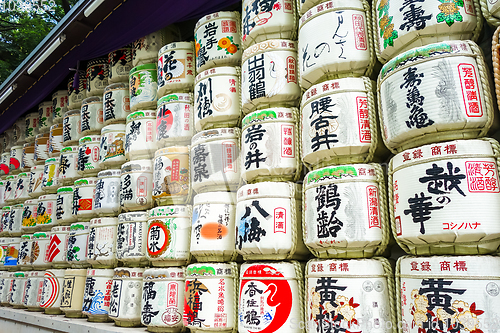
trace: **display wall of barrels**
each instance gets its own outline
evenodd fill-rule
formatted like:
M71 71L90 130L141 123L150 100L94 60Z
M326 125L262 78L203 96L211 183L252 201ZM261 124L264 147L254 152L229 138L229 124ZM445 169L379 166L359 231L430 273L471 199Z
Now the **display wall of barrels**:
M500 315L496 301L499 291L500 207L498 119L494 87L484 52L477 44L485 17L490 24L499 25L495 1L455 0L403 1L243 0L241 12L215 12L200 18L194 27L194 41L181 39L178 27L169 26L99 58L88 61L86 71L77 72L68 83L68 91L58 91L0 136L0 203L2 210L0 222L0 304L93 321L114 321L117 326L147 326L148 331L239 332L456 332L487 333L487 325ZM500 97L500 49L498 29L492 39L492 55L496 93Z

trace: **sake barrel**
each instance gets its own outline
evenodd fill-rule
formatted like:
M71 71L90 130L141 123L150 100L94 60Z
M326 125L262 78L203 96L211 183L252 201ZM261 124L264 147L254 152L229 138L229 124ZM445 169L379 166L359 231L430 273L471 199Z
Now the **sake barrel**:
M245 0L242 4L242 45L246 50L250 45L271 39L286 39L297 40L298 17L294 1L290 0L282 0L271 2L266 2L257 4L250 0Z
M99 165L101 169L113 167L120 167L126 161L125 154L125 124L112 124L106 126L102 128L101 133L101 138L99 152Z
M236 259L235 240L235 231L236 192L208 192L199 194L194 197L193 205L190 250L192 255L196 258L198 262L227 262Z
M240 181L240 142L241 132L239 128L220 128L199 132L193 137L190 158L191 187L198 193L210 191L234 191L238 188Z
M338 2L330 1L316 6L307 11L300 19L298 39L300 83L301 87L307 89L313 85L331 79L350 76L370 76L374 66L376 59L372 44L371 29L371 19L370 6L366 0L356 0ZM317 33L320 31L328 31L332 33Z
M13 129L14 127L14 136L15 140L13 141L18 144L23 145L26 141L26 122L24 118L25 117L20 117L14 124Z
M127 116L125 147L125 156L127 160L152 159L157 148L156 135L156 112L152 110L143 110L134 112Z
M59 307L61 302L62 286L63 288L65 269L50 269L45 272L44 277L42 292L41 296L40 307L45 310L45 314L49 314L53 315L62 313Z
M148 330L153 332L158 331L180 332L184 329L183 324L183 312L185 300L184 298L185 278L185 272L183 267L166 267L164 268L150 268L145 270L143 274L142 298L141 305L142 309L141 314L141 323L146 326Z
M18 173L21 171L20 169L22 154L23 146L19 145L15 145L17 146L13 146L10 150L9 171L11 173Z
M109 169L98 173L97 181L95 191L94 209L99 216L117 216L120 209L120 181L121 169Z
M90 220L88 250L88 263L92 265L93 268L111 268L115 267L117 263L116 254L116 240L118 219L115 217L98 217Z
M58 157L63 146L62 141L63 143L63 125L62 123L58 123L51 126L50 130L49 141L49 156L52 157Z
M72 223L77 221L77 212L73 212L73 200L74 186L63 186L58 188L57 192L56 203L56 220L59 225L68 225ZM79 207L75 207L76 209Z
M21 237L21 241L20 241L17 261L18 263L18 268L22 270L32 270L31 257L32 243L31 234L23 234Z
M492 26L496 27L500 25L500 11L499 13L500 6L500 2L497 1L499 0L478 0L479 4L481 8L482 14L488 23ZM476 6L473 8L477 11L479 11L475 8Z
M6 290L10 287L6 285L7 283L7 277L9 273L1 271L0 274L0 303L2 299L4 294L8 292L8 290Z
M10 175L6 177L4 195L4 202L7 204L14 204L16 200L15 199L15 193L18 175Z
M43 195L39 197L38 202L37 215L36 230L42 230L46 231L50 230L53 226L57 225L56 212L56 203L57 195L53 194L49 194L47 195Z
M61 149L59 160L59 169L58 171L59 175L58 179L60 185L72 185L76 179L78 179L80 176L78 172L78 158L79 146L67 146Z
M130 112L130 98L129 87L127 83L120 82L120 83L111 84L105 88L103 98L104 125L108 125L114 123L123 123ZM127 72L127 77L126 82L128 82L128 73L130 68Z
M36 228L37 212L38 206L38 199L30 199L32 200L27 200L24 202L23 211L21 231L22 234L31 233L33 233L35 228Z
M378 132L377 115L372 82L368 77L350 77L322 82L311 87L303 94L301 105L301 155L304 164L310 168L315 168L337 164L348 163L364 163L372 161L376 157L376 153L383 154L382 149L378 149L381 144Z
M304 305L303 296L304 292L303 277L303 270L297 261L290 262L267 262L245 263L241 265L240 274L238 315L239 321L239 332L285 332L296 333L303 332L303 319ZM266 292L271 289L271 294Z
M2 292L1 303L4 306L8 306L9 304L12 286L14 274L13 272L5 272L6 277L4 278L5 290Z
M147 239L147 256L153 266L179 266L187 264L190 259L189 247L190 243L192 206L188 205L174 205L170 206L162 206L153 208L149 211Z
M77 71L74 77L70 78L68 82L68 109L71 110L75 109L79 109L83 100L87 97L87 80L85 77L85 71ZM76 83L75 81L76 78Z
M289 182L265 182L261 183L244 185L237 191L236 220L236 250L243 256L244 260L277 260L308 257L309 253L302 240L301 211L302 202L301 197L301 185Z
M116 245L116 256L119 262L128 267L138 267L147 266L149 263L146 255L147 249L147 225L148 215L147 211L138 211L136 212L132 212L122 213L118 215L118 221Z
M44 277L45 271L32 271L27 273L27 277L26 282L24 287L23 304L27 309L28 311L37 312L39 311L43 313L44 309L40 307L41 296L43 289Z
M87 84L87 97L94 96L102 96L105 88L108 84L108 66L106 57L103 57L92 59L87 62L86 76Z
M229 332L234 332L237 326L238 280L238 266L234 263L203 263L189 265L186 269L186 279L184 291L184 307L183 322L184 326L196 332L210 331ZM203 322L203 328L199 329L199 322Z
M194 65L194 46L193 42L176 42L165 45L158 51L158 70L157 74L158 78L158 97L161 97L170 93L187 91L192 91L194 83L195 74Z
M24 286L26 279L26 272L15 272L14 275L11 290L11 296L9 302L9 304L15 308L20 309L25 307L23 304L23 296Z
M375 332L392 332L396 326L396 307L398 303L393 302L396 296L392 269L388 260L383 258L376 259L324 260L315 259L308 262L306 269L305 291L306 295L306 324L307 332L316 332L322 329L327 330L336 327L348 327L352 330L363 331L369 330Z
M88 316L88 321L95 322L104 322L109 321L108 315L110 304L110 300L112 284L112 281L114 273L113 269L88 269L86 278L82 309L82 313Z
M10 149L14 144L14 131L13 127L10 127L4 131L3 136L3 151L5 152L10 151Z
M2 209L2 215L0 221L1 226L0 227L0 235L3 236L8 236L8 227L10 219L10 212L12 207L10 206L4 206Z
M240 108L241 102L241 90L240 83L241 71L240 67L217 67L203 71L196 76L196 81L194 89L194 119L196 131L204 130L221 127L238 127L240 122L241 114Z
M325 2L325 0L299 0L297 3L298 9L297 7L298 12L300 15L301 16L307 12L308 10L317 5L321 3Z
M69 94L67 90L58 90L52 94L53 110L52 116L52 120L53 124L58 124L63 122L63 118L64 114L68 111L68 102Z
M22 172L17 175L17 181L15 186L14 199L15 200L19 202L23 202L28 199L30 199L30 197L28 193L29 182L30 178L30 173Z
M403 257L398 260L396 274L398 302L400 308L398 312L398 320L407 332L429 332L432 324L437 328L454 326L456 330L473 332L481 327L482 330L490 330L497 326L496 319L498 315L499 309L490 307L498 295L499 273L499 258L490 256L435 256L431 257Z
M142 160L136 160L122 164L120 180L121 181L120 192L120 206L122 211L133 211L151 209L153 205L152 191L153 193L153 168L151 160L144 159Z
M8 251L8 246L9 238L5 237L0 237L0 249L1 253L0 258L0 270L4 270L8 269L4 266L5 262L5 258L7 257ZM1 294L0 296L1 298Z
M37 198L44 193L42 190L42 182L44 166L38 165L34 165L30 170L30 179L28 188L28 192L29 196L33 198ZM7 189L7 184L6 186L6 191Z
M122 268L115 268L114 272L109 311L109 317L114 320L117 326L126 327L135 327L141 325L141 305L144 268L132 268L124 267Z
M49 263L47 259L48 250L48 246L50 242L50 233L44 232L35 232L32 237L31 262L33 269L37 270L50 268L51 266L50 261Z
M97 96L93 96L85 99L82 103L80 115L80 132L82 136L85 136L93 134L99 134L104 125L103 110L103 102L101 97Z
M97 178L92 177L78 179L74 182L73 203L73 207L72 212L74 217L75 213L76 213L78 220L87 220L94 217L97 217L97 213L93 209L95 197Z
M196 58L196 69L197 73L213 67L228 66L239 66L242 52L241 47L241 17L239 12L216 12L203 17L196 23L194 31Z
M50 126L52 126L53 120L53 105L52 101L44 101L38 105L39 123L39 133L49 133L50 131Z
M101 168L99 164L100 152L100 135L92 135L83 137L79 140L78 153L78 172L80 176L92 176L97 175Z
M78 222L71 224L70 229L67 248L67 255L66 260L72 268L82 268L90 266L87 261L87 247L89 232L89 222Z
M427 145L401 152L389 162L389 175L390 209L393 234L399 245L408 253L421 255L440 254L482 254L496 252L500 245L500 225L498 221L500 193L498 174L498 142L492 139L481 140L459 140ZM481 214L477 214L477 209L481 209Z
M188 202L190 193L189 170L189 147L170 147L161 149L155 152L153 179L153 186L152 197L155 201L157 205L172 204L183 204Z
M412 48L442 41L455 40L477 40L482 27L479 1L467 0L461 3L449 2L412 6L403 1L380 1L373 2L372 8L375 50L380 63L384 63L399 54ZM418 12L417 17L413 14Z
M322 258L349 258L368 257L385 254L390 238L390 229L387 208L386 190L383 171L379 164L352 164L326 167L309 172L304 179L303 237L306 245L315 256Z
M258 181L273 180L280 181L289 180L296 181L300 175L301 169L301 162L299 154L299 137L297 131L296 125L298 118L298 110L294 108L274 108L269 109L254 111L243 118L241 139L242 158L240 159L241 169L241 175L244 180L249 183Z
M78 110L72 110L68 111L64 114L63 121L63 146L70 146L78 143L81 135L81 110L77 109Z
M108 83L124 82L128 82L128 76L129 72L132 67L132 61L133 45L129 44L124 47L118 49L108 54Z
M279 39L273 39L253 45L244 51L242 58L242 62L241 69L242 73L241 92L241 102L242 112L246 114L257 109L267 108L271 106L285 106L294 107L298 105L301 93L297 80L298 71L297 66L297 42L291 40Z
M22 172L26 172L29 173L31 168L31 167L35 166L34 155L34 143L27 143L23 145L23 149L22 153L21 164L20 168Z
M4 266L8 268L9 270L16 269L17 265L17 262L19 247L21 239L20 237L11 237L9 238L8 239L8 245L7 254L5 258L5 261Z
M473 41L447 41L416 48L401 54L384 65L378 78L379 110L384 142L393 153L430 143L458 139L476 138L485 136L492 126L494 115L492 97L488 80L488 73L480 49Z
M0 207L6 206L5 205L4 198L5 182L2 180L0 180Z
M158 53L162 46L181 39L181 32L179 28L174 25L170 25L166 27L140 38L133 43L133 55L132 66L136 66L144 64L157 62L158 58Z
M134 111L146 109L150 109L156 107L157 101L157 67L156 63L149 63L141 65L135 67L130 70L129 79L130 106L130 110Z
M156 116L156 134L157 146L160 148L179 145L188 145L191 141L193 134L193 105L192 94L184 93L175 93L163 97L158 100L158 106Z
M59 186L59 163L60 159L55 157L50 157L45 162L44 169L42 179L42 190L46 193L56 193Z
M66 268L70 266L66 260L67 256L67 247L70 229L70 226L56 226L51 228L50 236L50 240L47 254L48 260L54 268Z
M6 152L1 154L0 169L0 173L1 175L5 175L9 174L10 168L10 152Z
M17 204L11 207L8 228L8 234L11 236L20 237L22 233L21 231L21 227L22 223L24 205L22 204Z
M46 162L44 161L49 158L48 152L49 144L49 135L50 134L46 133L44 134L40 134L36 136L34 150L34 160L36 165L42 165Z
M79 318L84 316L82 313L83 300L83 296L85 288L86 274L87 269L66 269L65 271L61 297L60 308L65 314L66 317L71 318Z
M38 112L34 112L30 113L25 116L26 130L26 142L30 143L34 141L39 129L39 119Z

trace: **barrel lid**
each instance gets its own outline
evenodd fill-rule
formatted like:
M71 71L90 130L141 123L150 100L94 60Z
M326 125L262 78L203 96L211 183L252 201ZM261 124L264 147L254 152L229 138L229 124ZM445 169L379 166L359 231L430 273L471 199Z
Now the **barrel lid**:
M156 110L139 110L141 111L137 111L130 114L126 117L126 121L127 123L136 119L141 119L145 117L154 118L156 118Z
M49 136L50 134L48 133L42 133L35 136L35 143L40 140L45 139L49 140Z
M37 277L42 278L44 276L45 272L46 271L31 271L29 272L28 273L28 277L37 278Z
M36 112L32 112L26 115L25 118L38 118L39 116L38 111L34 111Z
M241 202L241 201L259 198L290 198L293 196L297 199L301 199L301 185L290 182L260 182L262 183L251 184L247 184L240 187L237 193L237 202Z
M87 178L84 178L78 179L74 181L74 185L75 187L82 186L91 186L96 184L97 180L97 178L95 177L91 177Z
M90 220L90 227L94 227L111 226L116 226L118 223L118 218L114 217L101 217L97 218L94 218Z
M92 96L85 98L82 102L82 107L87 104L102 103L102 97L98 96Z
M387 276L388 272L385 271L382 261L374 259L360 259L338 260L333 259L329 260L314 259L307 262L306 271L307 277L323 277L327 276L338 277L357 277L361 278L372 277L382 277Z
M232 270L236 269L234 264L226 263L197 263L195 264L191 264L186 267L186 278L201 277L232 277L237 275L237 271Z
M8 244L10 239L5 237L0 237L0 245L3 244Z
M45 271L44 276L45 277L52 277L63 278L65 274L65 269L49 269Z
M406 150L399 153L392 158L392 169L423 163L436 159L436 158L440 159L444 157L447 157L451 159L476 157L483 158L494 158L494 153L490 142L483 140L456 140L446 142L430 144Z
M86 277L87 271L87 269L71 269L69 268L65 270L65 277L74 276Z
M250 113L243 118L241 127L244 130L246 126L256 123L261 122L274 120L278 120L283 122L287 122L295 124L297 120L295 116L297 115L298 111L296 108L277 107L277 108L266 109L262 110L258 110Z
M377 181L377 173L375 167L369 164L350 164L346 165L330 166L311 171L307 174L304 180L304 185L306 188L319 185L324 183L347 182L360 180L373 181Z
M158 57L159 57L165 52L170 50L174 50L185 49L194 52L194 43L192 42L173 42L163 46L159 51L158 53Z
M99 57L97 58L96 58L88 60L87 65L87 69L93 66L100 65L107 65L107 57Z
M45 195L41 195L38 199L39 199L39 201L51 200L55 200L57 199L57 195L55 194L49 194Z
M9 181L16 180L18 176L16 175L9 175L6 177L7 181Z
M26 273L24 272L15 272L14 274L14 278L24 278L26 277Z
M241 265L240 274L240 280L257 280L261 278L266 279L296 279L300 278L296 274L296 267L293 263L287 262L258 262L254 263L245 263Z
M61 193L70 192L72 193L74 190L74 186L63 186L65 187L61 187L57 189L57 194Z
M108 132L114 132L116 131L125 132L126 126L125 124L113 124L105 126L101 129L101 135Z
M39 104L39 108L43 108L47 106L53 107L51 106L53 106L53 102L51 101L44 101L40 103Z
M27 239L28 240L32 238L32 234L23 234L25 235L21 235L22 242L23 241Z
M236 205L236 192L224 192L207 192L198 194L194 196L193 202L193 206L204 204L227 204Z
M111 90L124 89L128 91L129 89L129 85L125 83L121 82L117 82L119 83L114 83L109 85L105 87L104 92L104 94L109 91Z
M122 174L124 173L138 171L142 172L147 171L152 172L152 167L153 165L152 160L146 159L142 159L144 160L136 160L127 162L123 164L122 165L121 170Z
M52 97L53 99L58 97L61 96L68 96L68 91L66 90L59 90L55 92L52 95Z
M157 106L159 107L165 104L180 102L188 103L192 103L193 101L192 95L188 93L173 93L162 97L157 101Z
M398 264L400 268L400 276L410 278L428 278L432 277L443 278L447 277L469 279L473 280L478 279L491 279L500 280L500 257L494 256L443 256L421 257L409 257L403 257L398 260Z
M118 215L118 223L139 222L143 222L147 221L148 217L148 212L144 211L137 211L135 212L128 212L122 213Z
M145 64L139 65L135 67L130 70L129 75L131 75L138 71L149 70L157 70L157 64L155 63L147 63Z
M23 172L18 174L18 178L28 177L31 176L27 174L29 173Z
M333 1L330 1L322 3L310 9L302 15L300 20L299 29L300 30L304 24L308 22L318 15L324 14L333 11L337 11L345 9L346 10L356 10L365 11L362 2L358 0L353 1L351 0L337 0ZM372 22L367 22L368 25Z
M187 146L175 146L173 147L168 147L156 150L155 154L155 158L159 156L170 154L187 154L190 152L189 151Z
M50 126L50 130L51 132L59 128L62 130L63 126L63 124L61 123L58 123L54 124Z
M207 23L208 21L218 19L225 19L240 20L240 15L238 12L222 11L214 13L210 14L203 17L198 20L195 26L195 33L198 28L202 25ZM238 23L236 26L238 27Z
M453 41L444 41L413 48L396 56L385 64L382 68L380 72L379 80L383 80L385 78L391 73L401 67L406 66L410 63L425 60L431 60L432 58L441 59L444 55L449 54L471 56L474 54L469 45L470 41L451 40Z
M267 40L253 45L249 47L243 52L242 59L242 64L251 57L258 54L265 52L280 51L286 51L297 52L297 41L282 39L273 39L271 40Z
M25 143L23 146L24 150L25 149L29 147L34 147L34 142L30 142L32 143Z
M21 237L10 237L8 242L9 244L12 243L16 244L20 243L21 239Z
M52 234L57 233L69 233L70 230L70 226L56 226L51 228L51 232Z
M24 206L24 204L15 204L13 207L13 209L17 209L21 208L21 210Z
M107 169L109 170L104 170L99 172L97 176L98 179L102 178L111 177L119 177L121 174L121 169Z
M241 130L238 128L216 128L218 129L213 129L201 131L196 134L192 137L192 146L199 144L211 141L217 140L234 139L238 139L241 135Z
M9 206L6 206L2 207L2 210L5 211L10 211L11 209L11 207Z
M39 200L38 201L38 197L37 199L33 199L27 200L23 203L26 205L37 205Z
M156 218L163 218L168 217L168 218L172 217L183 218L191 217L191 205L171 205L169 206L163 206L155 207L149 210L149 219Z
M58 160L56 158L52 157L50 158L49 158L45 160L45 164L54 163L58 162Z
M184 280L185 276L185 269L182 267L166 267L164 268L151 268L147 269L143 272L143 276L144 280L155 279L175 280L179 279Z
M62 148L60 152L60 154L66 153L77 152L78 152L78 148L80 147L77 146L67 146L63 148Z
M89 136L86 136L79 139L79 145L82 145L88 143L100 143L100 135L93 135Z
M144 270L146 269L142 268L141 268L119 267L114 269L114 273L113 278L116 279L141 279L142 281Z
M302 95L301 106L303 107L307 104L312 101L323 97L327 95L349 92L367 92L365 84L365 80L369 78L361 77L350 77L346 78L343 78L332 80L322 82L312 86Z
M10 157L10 150L9 152L5 152L1 154L2 156L6 155L4 156Z
M87 270L87 276L88 276L107 277L112 278L114 274L114 270L112 269L94 269L90 268L88 269Z
M21 149L24 147L21 145L17 145L12 147L11 146L11 150L17 149Z
M64 113L64 117L66 117L80 115L81 111L80 109L73 109L75 110L70 110Z
M77 223L72 223L70 226L70 231L76 231L80 230L83 231L88 230L90 222L75 222Z
M239 79L239 75L240 67L232 67L225 66L221 67L217 67L208 69L203 71L196 76L196 80L195 84L196 84L200 83L198 82L214 75L226 75L237 76L237 79Z
M38 168L38 171L43 171L44 166L42 165L36 165L32 167L31 166L30 171L33 172L37 171Z
M49 239L51 234L50 232L37 232L33 234L32 238L35 239Z

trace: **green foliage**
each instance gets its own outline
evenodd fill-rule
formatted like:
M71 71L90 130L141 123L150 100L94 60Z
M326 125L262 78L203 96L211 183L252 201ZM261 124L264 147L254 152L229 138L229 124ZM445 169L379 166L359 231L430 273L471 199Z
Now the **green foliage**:
M4 81L50 31L64 16L67 10L78 1L76 0L56 0L49 3L44 1L44 7L37 10L33 8L16 8L16 10L6 10L0 12L0 84ZM19 0L7 0L17 4L22 2ZM37 0L32 0L32 5ZM15 9L12 4L10 9Z

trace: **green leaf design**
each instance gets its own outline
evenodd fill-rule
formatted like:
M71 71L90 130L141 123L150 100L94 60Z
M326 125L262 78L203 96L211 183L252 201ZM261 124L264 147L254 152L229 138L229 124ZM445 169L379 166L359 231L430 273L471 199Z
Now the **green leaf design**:
M445 14L441 12L442 13L439 13L436 17L438 23L443 22L445 18Z

